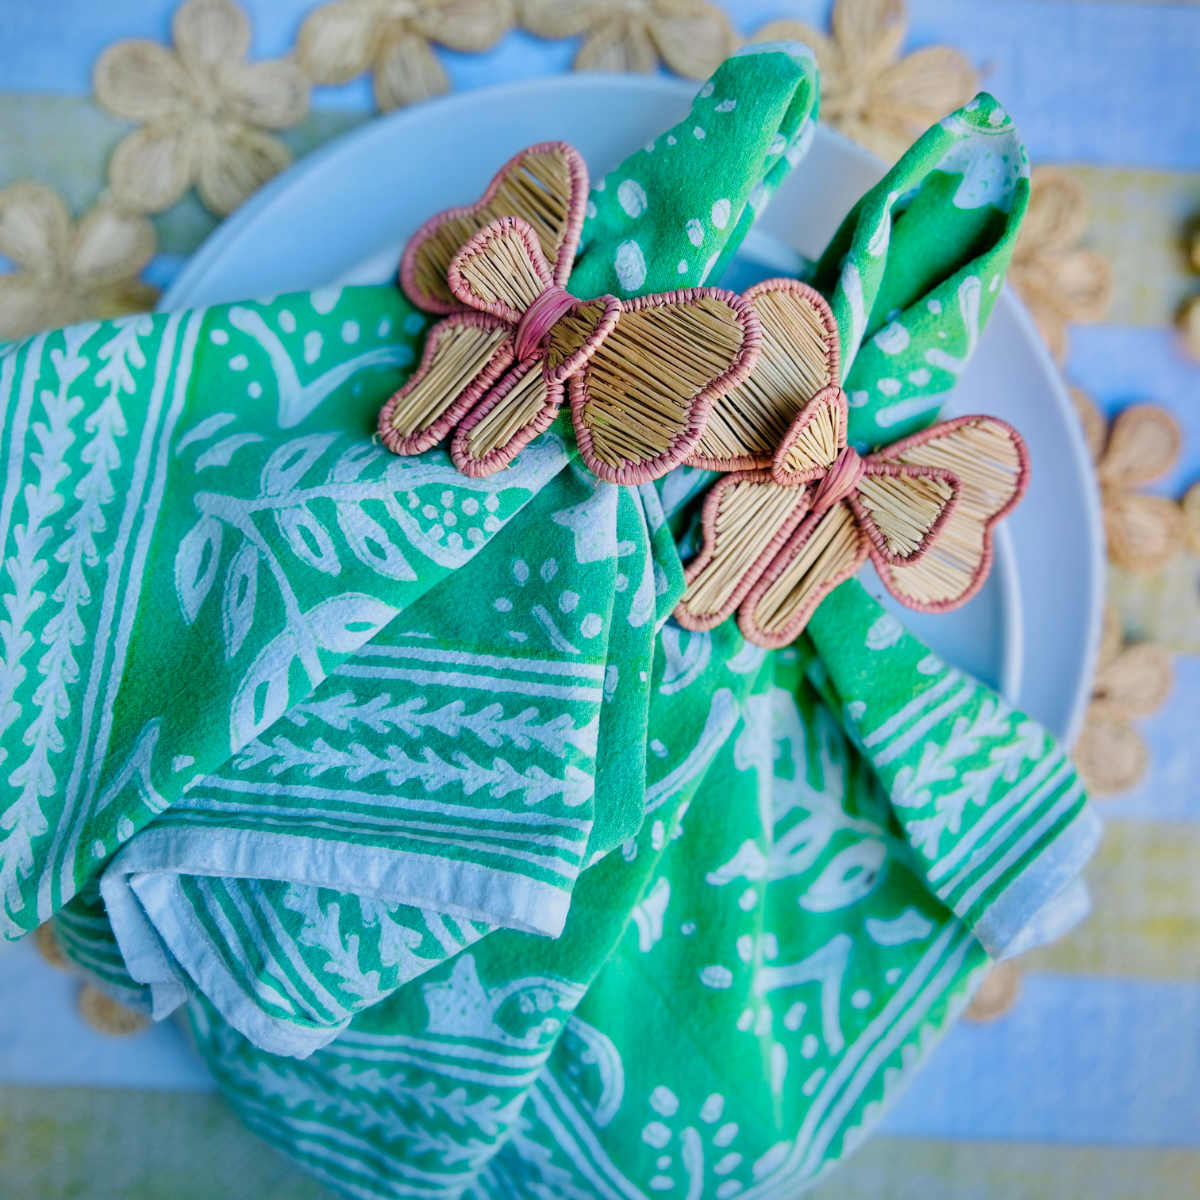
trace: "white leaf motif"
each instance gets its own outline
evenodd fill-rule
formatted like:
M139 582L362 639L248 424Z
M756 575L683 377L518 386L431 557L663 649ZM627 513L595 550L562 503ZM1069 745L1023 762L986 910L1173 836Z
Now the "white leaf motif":
M338 435L333 433L307 435L287 442L271 455L264 467L261 479L261 495L266 496L277 496L285 494L297 486L304 475L323 454Z
M799 900L800 907L811 912L830 912L846 907L865 897L875 886L887 855L886 844L874 839L867 839L850 846L834 855L818 877Z
M238 653L253 623L257 597L257 577L259 552L253 544L245 542L231 561L226 577L223 594L222 613L226 661L230 661Z
M389 537L387 531L358 504L340 503L336 507L338 524L352 551L360 561L380 574L392 579L409 581L417 579L417 575L398 548Z
M400 610L363 593L346 593L321 602L305 614L315 641L320 648L341 654L353 653L385 627Z
M299 632L289 628L271 640L255 659L238 688L231 710L231 745L235 752L262 733L279 719L289 707L289 672L300 651ZM320 648L341 655L353 653L378 633L399 611L365 594L347 593L324 600L302 615L313 642ZM323 681L325 674L320 662L306 668L309 690Z
M273 639L259 654L244 677L235 696L231 710L231 749L236 751L271 726L288 709L288 674L299 649L296 637L289 631Z
M175 561L175 581L177 594L186 622L193 623L215 579L221 549L222 525L216 518L207 515L202 517L181 540Z
M326 574L337 576L341 571L341 565L331 539L325 529L306 505L298 505L279 510L276 514L277 525L295 554L303 561Z
M241 433L225 438L199 455L196 460L193 470L197 473L210 466L227 466L236 452L245 446L265 440L262 435L255 433Z

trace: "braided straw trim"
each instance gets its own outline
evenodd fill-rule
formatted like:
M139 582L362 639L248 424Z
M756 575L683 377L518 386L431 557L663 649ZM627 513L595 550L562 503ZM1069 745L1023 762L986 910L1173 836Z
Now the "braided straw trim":
M868 557L870 545L862 526L846 503L840 502L823 513L810 513L762 576L749 591L739 611L738 626L747 639L767 649L780 649L795 641L823 599L835 588L858 572ZM800 602L790 617L780 623L778 616L794 606L798 590ZM759 615L764 605L771 611Z
M516 365L461 422L451 444L451 457L458 470L471 478L484 478L507 466L526 444L549 428L560 410L564 396L563 383L547 379L543 357L538 357ZM510 396L517 397L514 405L505 405Z
M510 324L487 314L468 311L454 314L437 323L428 333L420 365L406 383L386 402L380 412L377 427L381 442L394 454L417 455L439 443L513 363L513 335ZM451 403L438 413L430 412L425 394L428 390L436 397L455 396ZM472 339L466 330L477 330L493 336Z
M956 430L975 424L994 426L1004 432L1016 458L1017 466L1012 494L1006 502L982 521L981 545L978 562L970 574L962 591L943 599L923 599L907 592L900 594L893 586L894 577L886 568L886 560L874 558L885 585L906 606L920 612L946 612L962 606L976 595L986 580L994 559L994 526L1014 509L1027 491L1030 475L1029 449L1013 426L995 417L984 415L970 415L944 422L887 447L880 455L890 459L901 459ZM955 461L955 472L960 485L965 491L972 483L971 464ZM918 562L934 539L930 538L921 554L896 564L901 570ZM961 492L957 503L963 504Z

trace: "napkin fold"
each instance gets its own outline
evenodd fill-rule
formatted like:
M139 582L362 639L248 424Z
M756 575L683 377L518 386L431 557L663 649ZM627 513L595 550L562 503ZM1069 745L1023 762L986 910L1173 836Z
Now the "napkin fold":
M996 952L1037 921L1064 874L1077 870L1098 833L1077 781L1048 734L936 658L852 581L797 646L770 654L744 641L733 623L696 635L665 625L654 658L642 829L579 876L563 935L557 942L499 929L356 1017L337 1040L301 1062L267 1054L225 1024L199 996L187 1009L198 1044L232 1103L250 1126L346 1195L385 1196L420 1187L432 1194L543 1195L789 1195L819 1177L863 1139L963 1008Z
M1009 115L988 93L984 93L928 130L851 210L817 263L809 281L829 299L840 333L842 382L850 408L850 442L869 446L896 441L930 424L969 361L1000 291L1029 199L1029 165L1023 143Z
M163 1016L199 987L229 1021L272 1050L302 1055L333 1038L351 1015L499 925L555 937L581 865L638 828L649 666L668 575L680 568L654 492L607 487L576 466L566 421L526 448L510 469L486 481L460 476L442 451L396 459L372 442L375 413L416 364L428 320L392 288L354 288L73 328L7 347L0 369L0 399L11 404L0 537L15 567L0 685L3 751L14 767L0 825L0 925L15 937L55 913L63 947L117 998ZM623 295L654 287L624 269L636 245L656 265L671 244L702 245L707 258L731 254L762 202L810 142L817 92L814 59L803 47L756 47L727 61L701 91L687 120L597 185L576 291L616 274ZM697 282L707 268L699 259L672 286Z

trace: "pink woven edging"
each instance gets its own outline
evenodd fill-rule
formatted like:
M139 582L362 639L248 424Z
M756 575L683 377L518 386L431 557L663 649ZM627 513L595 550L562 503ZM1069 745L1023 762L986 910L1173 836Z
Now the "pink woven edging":
M1001 427L1012 441L1019 463L1015 489L1011 498L984 522L980 560L966 589L957 597L939 601L923 602L897 592L892 586L891 574L893 569L903 570L905 566L912 565L913 559L878 570L883 583L896 598L912 610L932 613L950 611L965 604L977 594L989 574L994 558L994 543L992 531L996 523L1011 512L1023 497L1027 489L1031 470L1027 446L1016 429L1001 419L986 415L968 415L938 424L887 447L880 455L889 457L901 454L908 449L945 436L962 426L984 420Z
M807 298L818 311L827 335L826 352L830 378L835 386L838 380L840 357L839 332L831 309L824 297L811 286L785 276L763 281L746 290L741 298L752 306L757 296L774 291L792 291ZM686 465L723 472L751 469L770 468L778 458L778 452L775 456L750 454L724 459L695 454L688 457ZM777 481L784 483L792 481L790 476L788 480L776 475ZM828 389L821 389L812 399L820 396Z
M472 204L443 210L424 223L410 239L403 253L399 270L400 284L407 297L415 304L426 311L442 314L453 313L457 307L422 291L415 282L416 257L420 248L436 229L449 220L472 216L491 202L508 174L517 172L526 156L560 150L567 160L571 184L567 221L557 248L553 282L564 285L573 265L584 218L588 185L587 165L577 150L567 142L551 141L527 147L512 158L495 174L480 200Z
M644 463L629 463L623 467L613 468L595 458L593 438L583 422L583 412L590 399L586 384L586 375L574 375L570 389L570 402L575 433L581 455L589 469L601 479L623 485L636 485L657 479L685 460L702 436L714 403L722 395L747 379L757 361L761 345L761 326L752 306L736 294L721 289L695 288L644 296L620 302L620 312L631 312L646 308L691 303L707 297L723 300L734 310L743 329L743 342L731 367L696 395L688 410L686 428L671 440L666 451Z
M690 612L681 600L673 614L679 624L692 631L702 631L714 628L725 621L739 606L747 593L770 566L776 556L808 512L810 498L806 488L796 488L796 504L780 528L754 562L743 574L730 596L716 613L696 615ZM768 483L772 481L768 471L743 471L730 474L713 485L705 499L701 517L703 536L701 551L684 569L685 583L690 585L712 560L717 548L716 524L722 499L725 491L743 481Z
M749 591L739 609L738 626L746 639L766 649L778 649L788 645L801 633L818 606L832 590L856 574L868 557L869 543L861 526L858 526L859 544L855 558L845 569L819 585L798 612L778 633L768 634L759 627L754 616L754 612L765 593L801 551L825 513L810 513L769 567Z
M428 333L421 361L417 369L407 382L391 396L380 411L377 426L381 442L392 452L399 455L413 455L421 453L438 444L513 362L513 340L510 336L500 344L484 368L441 414L423 430L404 436L391 426L391 420L397 405L429 374L442 337L449 326L469 326L492 330L505 327L507 323L485 314L468 311L452 314L436 324Z
M552 272L538 241L536 232L529 223L520 218L510 216L500 218L488 224L469 239L452 258L447 271L447 281L452 293L466 306L495 316L513 325L518 325L525 314L500 301L488 301L474 292L462 273L462 267L469 259L485 251L490 240L509 231L517 235L529 256L530 264L542 285L543 291L553 286Z
M451 444L451 459L462 474L472 478L485 478L508 466L524 446L550 426L560 410L563 399L563 384L545 378L543 359L534 357L517 364L460 423ZM509 441L493 449L479 459L470 454L468 435L530 372L542 371L547 389L546 402L533 420L518 430Z
M819 390L805 405L796 416L786 432L770 464L771 473L775 481L785 486L808 482L822 476L829 468L820 466L797 472L788 471L784 465L788 451L814 418L821 407L827 404L837 409L839 420L839 435L836 446L840 452L845 447L848 422L848 405L845 393L835 384Z

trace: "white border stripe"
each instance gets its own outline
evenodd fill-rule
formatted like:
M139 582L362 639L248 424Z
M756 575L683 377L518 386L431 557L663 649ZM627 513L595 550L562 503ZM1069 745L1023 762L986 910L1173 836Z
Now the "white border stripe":
M595 665L563 663L546 660L513 658L446 650L436 650L419 647L395 646L390 645L378 646L369 643L356 652L355 658L373 657L402 658L434 662L441 662L526 673L583 677L602 682L606 668L603 664Z
M402 668L391 668L359 665L353 661L338 666L331 674L348 677L387 680L391 679L455 689L463 688L493 692L505 692L597 704L602 698L602 689L582 686L564 686L541 683L531 680L514 680L455 672Z
M943 678L907 704L870 734L863 739L863 747L870 748L887 740L900 731L907 722L916 716L961 679L961 672L956 669L950 669Z
M919 720L906 732L877 754L871 756L872 765L878 768L890 763L907 751L914 743L947 716L961 708L976 694L977 686L972 680L966 680L961 689Z

